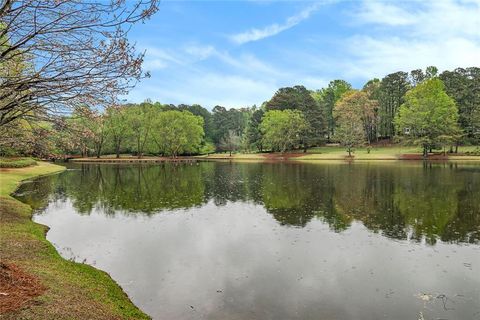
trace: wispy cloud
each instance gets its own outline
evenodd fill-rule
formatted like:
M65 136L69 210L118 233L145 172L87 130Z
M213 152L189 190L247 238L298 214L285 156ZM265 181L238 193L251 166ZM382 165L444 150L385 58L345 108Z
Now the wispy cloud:
M184 63L183 61L179 59L172 53L167 50L160 49L152 47L145 48L146 54L145 60L142 68L149 71L163 69L173 65L180 65Z
M208 58L212 56L213 55L217 54L217 51L214 46L210 45L189 45L185 48L185 52L191 56L199 60L203 60Z
M230 67L232 67L244 73L277 75L281 74L274 68L251 53L237 55L233 55L225 50L217 50L213 45L204 45L196 44L186 46L184 50L187 55L196 62L210 58L218 59L218 61Z
M382 24L392 26L401 26L413 24L415 22L415 18L412 14L405 10L390 3L375 1L366 1L361 8L356 14L357 19L364 23L369 23Z
M236 34L230 36L230 39L234 42L238 44L242 44L263 39L269 37L274 36L297 25L301 22L307 19L316 11L317 11L322 3L317 2L294 15L287 18L285 22L281 24L272 24L260 29L254 28L244 32Z

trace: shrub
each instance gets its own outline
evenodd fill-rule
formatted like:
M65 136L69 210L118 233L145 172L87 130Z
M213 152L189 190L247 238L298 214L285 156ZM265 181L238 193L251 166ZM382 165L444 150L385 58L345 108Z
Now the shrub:
M30 166L35 165L37 164L35 160L31 158L0 158L0 168L21 168Z
M474 150L465 152L465 154L469 155L480 156L480 147L476 147Z

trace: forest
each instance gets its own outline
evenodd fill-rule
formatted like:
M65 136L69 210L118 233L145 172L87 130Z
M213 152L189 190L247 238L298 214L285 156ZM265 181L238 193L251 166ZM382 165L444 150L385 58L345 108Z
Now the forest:
M218 105L210 111L202 105L173 105L147 100L142 103L115 104L98 107L78 106L71 112L47 121L37 117L16 119L0 126L3 139L0 143L0 152L3 156L26 155L42 158L51 158L69 155L94 156L132 154L139 157L146 155L170 156L206 154L217 152L284 152L292 150L304 150L329 143L338 143L344 146L349 154L358 146L382 143L402 143L421 146L425 154L433 150L447 147L453 153L459 145L478 145L480 141L480 67L460 68L440 73L436 67L431 66L423 70L401 71L368 81L361 89L355 89L345 80L332 80L325 89L310 90L301 85L281 88L267 101L258 106L239 106L235 108L228 108Z

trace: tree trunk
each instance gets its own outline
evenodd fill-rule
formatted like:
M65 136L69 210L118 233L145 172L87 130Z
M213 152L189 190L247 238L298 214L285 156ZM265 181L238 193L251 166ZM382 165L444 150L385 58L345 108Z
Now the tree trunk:
M101 146L97 146L96 151L96 157L99 158L100 158L101 152L101 148L102 150Z

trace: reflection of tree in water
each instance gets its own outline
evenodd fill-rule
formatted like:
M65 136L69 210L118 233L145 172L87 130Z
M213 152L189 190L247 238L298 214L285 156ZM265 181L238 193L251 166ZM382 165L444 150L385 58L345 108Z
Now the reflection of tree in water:
M97 207L109 215L116 212L152 214L159 211L200 206L211 200L218 206L240 201L261 204L281 225L303 227L313 219L321 219L337 232L347 229L354 220L360 221L369 229L391 238L425 240L432 244L439 238L444 241L477 243L480 239L480 168L460 166L449 164L422 165L416 164L342 164L316 165L292 163L264 164L254 163L209 163L192 164L166 164L150 166L81 165L78 170L68 171L60 175L38 179L32 184L23 185L20 199L40 208L51 199L60 200L70 199L78 212L87 214Z
M45 176L23 183L19 188L14 194L14 197L25 203L29 204L35 211L41 211L47 206L50 201L55 201L61 199L61 190L58 186L58 181L59 175L54 175L50 176Z
M301 166L294 166L286 164L280 164L278 165L264 166L262 172L262 194L263 203L267 211L271 213L277 221L284 225L304 226L314 217L314 211L312 205L313 194L316 186L305 180L305 167Z
M133 166L83 165L80 170L68 171L62 180L67 194L72 199L74 207L81 213L90 213L94 207L100 207L108 214L112 214L116 211L131 212L139 212L149 214L166 209L178 209L201 205L205 202L203 176L204 171L191 165L164 164L156 166ZM209 170L208 166L201 169Z
M206 185L206 196L214 201L215 205L220 206L225 205L229 202L246 201L254 201L255 203L259 203L260 196L259 191L259 183L261 180L261 166L253 164L249 165L232 165L231 163L223 162L217 163L208 163L208 165L213 165L212 175L207 177L204 181ZM202 163L201 166L205 166L207 163Z

